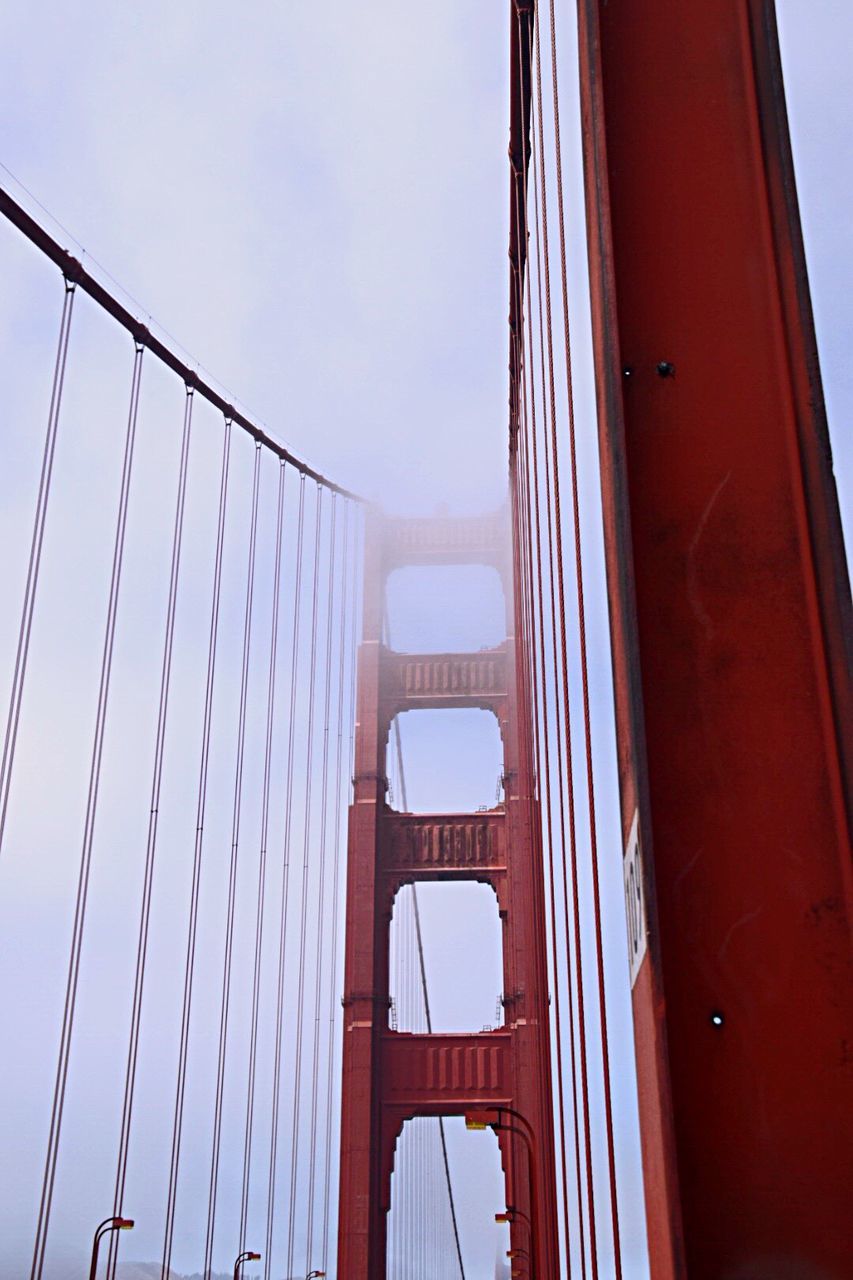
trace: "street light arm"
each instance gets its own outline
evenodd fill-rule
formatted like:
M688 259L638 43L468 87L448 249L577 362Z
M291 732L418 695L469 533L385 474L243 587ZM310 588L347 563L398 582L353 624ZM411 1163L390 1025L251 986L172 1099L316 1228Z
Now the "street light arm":
M524 1126L531 1140L535 1140L535 1134L532 1126L525 1116L516 1110L512 1108L504 1106L497 1107L498 1114L504 1113L512 1117Z
M495 1132L504 1131L515 1134L523 1140L527 1149L532 1217L534 1223L539 1224L538 1172L535 1159L535 1133L529 1122L521 1113L510 1107L501 1106L474 1110L465 1113L465 1122L468 1129L479 1129L492 1128ZM538 1252L535 1227L528 1219L532 1256L532 1266L538 1280ZM504 1117L510 1117L518 1121L518 1125L504 1122Z
M112 1231L133 1229L134 1225L133 1220L115 1216L111 1216L101 1222L94 1233L89 1280L96 1280L97 1274L98 1258L100 1241L104 1235Z
M538 1280L539 1272L539 1252L534 1223L538 1224L539 1219L538 1171L535 1163L533 1130L524 1118L510 1108L500 1108L497 1112L504 1112L521 1120L526 1125L526 1130L512 1124L504 1124L499 1121L491 1126L496 1131L502 1130L516 1134L524 1140L528 1156L528 1172L530 1184L532 1220L528 1219L528 1223L531 1249L531 1267Z
M233 1276L235 1280L239 1280L240 1273L243 1263L247 1261L256 1261L261 1259L261 1254L253 1251L243 1251L235 1260Z
M493 1107L473 1109L465 1113L466 1126L470 1129L494 1128L503 1125L503 1117L507 1116L517 1121L524 1128L526 1136L530 1143L535 1144L535 1132L531 1124L523 1114L513 1108L503 1105Z

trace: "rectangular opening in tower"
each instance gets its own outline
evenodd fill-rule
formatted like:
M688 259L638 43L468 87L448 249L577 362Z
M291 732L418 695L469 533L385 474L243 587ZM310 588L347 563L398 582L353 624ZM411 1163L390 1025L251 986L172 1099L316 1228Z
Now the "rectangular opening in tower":
M501 644L507 635L506 605L500 577L496 569L485 565L408 566L394 570L389 576L386 586L388 645L399 652L428 653L471 653Z
M390 993L392 1002L389 1018L391 1028L401 1032L427 1032L425 985L433 1033L463 1033L489 1031L503 1024L501 998L504 984L502 926L495 894L490 886L474 882L405 884L395 897L390 933Z
M408 1119L397 1141L391 1185L391 1207L388 1220L387 1280L433 1280L460 1274L451 1202L455 1211L459 1245L467 1277L495 1276L496 1259L504 1260L510 1241L508 1225L495 1223L495 1213L505 1208L506 1192L497 1139L491 1131L467 1132L462 1116L443 1118L444 1148L438 1116ZM444 1162L444 1149L447 1153L447 1168Z
M440 813L474 813L492 808L502 800L503 751L498 721L492 712L478 708L406 711L400 714L391 725L388 754L391 807L400 812ZM396 738L399 726L402 776Z

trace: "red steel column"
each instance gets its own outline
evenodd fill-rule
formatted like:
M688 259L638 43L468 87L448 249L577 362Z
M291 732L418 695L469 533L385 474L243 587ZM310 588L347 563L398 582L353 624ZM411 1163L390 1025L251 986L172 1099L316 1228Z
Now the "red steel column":
M604 502L646 1200L653 1277L843 1280L853 1258L851 1052L850 686L850 601L801 241L772 0L687 4L681 0L580 0L580 50L588 225Z
M385 806L386 774L386 741L380 725L379 708L383 586L379 514L369 511L365 528L363 636L358 655L353 797L349 813L345 961L344 1017L338 1274L342 1279L384 1277L385 1215L379 1211L379 1160L381 1117L376 1082L381 1051L380 1034L388 1019L387 946L384 954L377 921L377 858L380 812Z
M395 1142L406 1119L421 1115L459 1115L476 1108L511 1107L530 1123L536 1167L530 1171L526 1148L501 1135L508 1201L529 1217L534 1211L529 1188L538 1188L535 1225L541 1280L558 1274L543 884L530 765L519 745L516 656L512 637L496 649L469 654L398 655L380 644L385 577L392 568L405 564L490 563L499 570L508 590L504 520L385 520L376 512L369 518L366 539L364 638L359 654L354 801L350 812L344 1012L343 1081L338 1276L347 1280L385 1280L387 1219ZM464 1035L412 1035L388 1029L388 949L392 899L401 886L418 880L483 880L494 887L503 924L505 1026L495 1031ZM386 805L386 749L391 721L398 712L422 707L482 707L498 716L504 748L505 804L483 814L397 815ZM527 1246L514 1226L513 1243Z

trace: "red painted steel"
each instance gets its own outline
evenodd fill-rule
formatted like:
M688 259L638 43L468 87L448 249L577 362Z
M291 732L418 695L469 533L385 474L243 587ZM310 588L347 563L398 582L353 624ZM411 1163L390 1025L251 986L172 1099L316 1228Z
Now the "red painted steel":
M498 569L508 594L511 589L505 517L427 520L385 518L375 511L367 517L363 641L359 652L354 797L350 811L344 1011L343 1081L338 1274L348 1280L384 1280L387 1217L396 1140L407 1117L461 1115L473 1107L511 1106L528 1120L535 1138L536 1170L528 1170L526 1150L502 1133L501 1146L507 1183L507 1200L530 1215L530 1180L543 1189L535 1217L544 1277L558 1275L547 982L544 964L545 917L539 835L530 828L537 817L530 764L520 746L514 637L495 649L469 654L400 655L381 643L385 580L392 570L403 565L483 563ZM389 931L394 898L401 885L425 880L481 880L494 888L502 921L505 1027L470 1035L416 1035L389 1030ZM386 803L386 750L393 716L408 709L482 707L498 717L504 752L505 803L483 814L396 814Z
M850 976L850 598L831 467L788 140L773 7L769 0L691 6L674 0L580 0L579 13L584 145L602 472L625 841L638 811L648 950L639 936L633 999L648 1222L653 1276L842 1280L853 1256L850 1077L853 1018Z

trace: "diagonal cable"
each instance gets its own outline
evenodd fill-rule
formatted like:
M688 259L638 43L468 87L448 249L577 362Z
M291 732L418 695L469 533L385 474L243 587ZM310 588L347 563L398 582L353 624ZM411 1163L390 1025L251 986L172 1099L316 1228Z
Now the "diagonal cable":
M419 970L428 1034L432 1034L432 1022L427 983L423 944L416 884L411 884ZM449 1200L455 1244L459 1265L461 1280L466 1280L451 1178L443 1117L438 1117L441 1147ZM399 717L395 717L394 722L395 747L401 806L404 812L408 812L408 806L403 761ZM387 608L384 619L385 642L391 648L390 631Z

